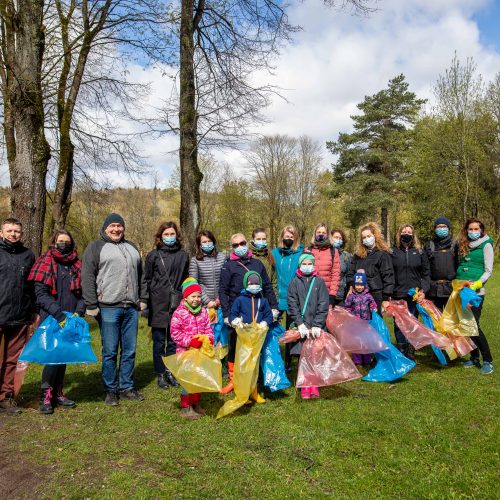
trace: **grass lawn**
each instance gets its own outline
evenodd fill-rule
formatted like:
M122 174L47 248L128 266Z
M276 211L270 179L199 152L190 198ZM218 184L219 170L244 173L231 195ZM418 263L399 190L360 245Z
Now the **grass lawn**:
M441 369L426 349L417 353L417 367L400 382L390 385L357 381L323 389L321 400L302 401L294 388L269 396L266 405L246 407L231 417L216 421L214 417L225 399L218 395L205 395L204 400L209 416L194 422L184 421L178 415L179 389L158 390L153 371L147 325L141 322L136 369L137 388L147 397L143 403L123 402L116 408L104 407L99 365L68 367L66 382L68 396L79 403L74 410L58 409L51 417L37 413L41 367L31 365L19 400L25 411L17 417L0 416L0 480L5 498L22 497L91 498L194 498L286 498L290 497L385 498L498 498L499 444L499 372L483 377L477 369L464 370L458 360ZM500 356L498 311L500 306L500 274L498 270L489 284L482 324L495 356ZM98 331L93 327L95 353L100 352Z

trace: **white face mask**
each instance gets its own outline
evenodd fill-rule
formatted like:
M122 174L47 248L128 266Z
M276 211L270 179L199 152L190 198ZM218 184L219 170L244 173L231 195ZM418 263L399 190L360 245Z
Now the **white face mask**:
M314 265L310 264L304 264L300 266L300 268L301 272L305 275L309 275L313 273L314 269Z
M374 246L375 242L375 238L374 236L370 236L363 239L363 245L367 247L367 248L371 248Z

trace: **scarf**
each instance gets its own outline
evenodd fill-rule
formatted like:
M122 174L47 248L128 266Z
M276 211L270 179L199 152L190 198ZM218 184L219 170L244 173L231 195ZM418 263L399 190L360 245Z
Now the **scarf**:
M434 244L436 249L446 249L451 247L452 243L452 237L450 233L446 237L442 238L435 237L433 238Z
M320 241L315 240L313 244L312 245L313 247L320 248L330 247L331 245L330 241L327 237L327 239Z
M196 315L201 312L201 305L200 305L195 308L194 308L185 300L184 299L184 303L185 307L193 314Z
M70 291L75 292L81 292L81 263L78 258L76 250L66 255L61 254L56 248L51 248L39 256L30 272L28 279L30 281L35 281L43 283L49 287L53 295L57 295L56 282L57 284L57 263L69 266L71 266L71 280Z

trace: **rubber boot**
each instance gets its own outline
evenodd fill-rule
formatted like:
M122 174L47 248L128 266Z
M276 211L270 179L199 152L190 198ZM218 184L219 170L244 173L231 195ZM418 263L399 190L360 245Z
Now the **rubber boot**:
M320 396L319 388L317 387L310 387L310 397L313 398L319 398Z
M181 395L181 408L180 415L184 418L190 420L194 420L198 419L202 416L195 412L191 405L191 395Z
M257 388L254 388L254 389L250 395L250 399L254 401L259 404L261 404L266 403L266 399L261 396L260 395L257 390Z
M205 410L201 407L200 403L201 399L201 395L200 393L190 394L191 399L190 399L193 410L197 413L202 416L205 416L206 414Z
M234 362L228 362L229 383L223 388L221 389L220 394L227 394L233 391L234 389L233 381L234 371Z
M301 398L304 399L309 399L311 398L310 387L302 387L300 391L301 393Z

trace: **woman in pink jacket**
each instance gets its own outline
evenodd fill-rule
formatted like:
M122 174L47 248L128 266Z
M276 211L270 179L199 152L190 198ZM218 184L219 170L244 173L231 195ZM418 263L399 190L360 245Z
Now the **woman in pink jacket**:
M320 223L315 228L313 236L311 240L311 244L308 248L307 252L312 253L315 258L315 267L319 275L325 283L329 293L329 299L330 305L334 306L336 297L341 281L340 255L338 249L333 247L329 237L330 233L326 223Z
M194 278L187 278L182 285L183 300L173 314L171 320L170 330L172 339L176 342L176 353L185 351L191 348L199 349L203 345L198 335L204 335L208 336L212 344L214 339L209 316L207 310L201 306L201 297L202 291L201 287ZM181 416L191 420L195 420L206 414L200 404L201 398L201 393L194 393L190 394L183 388L181 392Z

